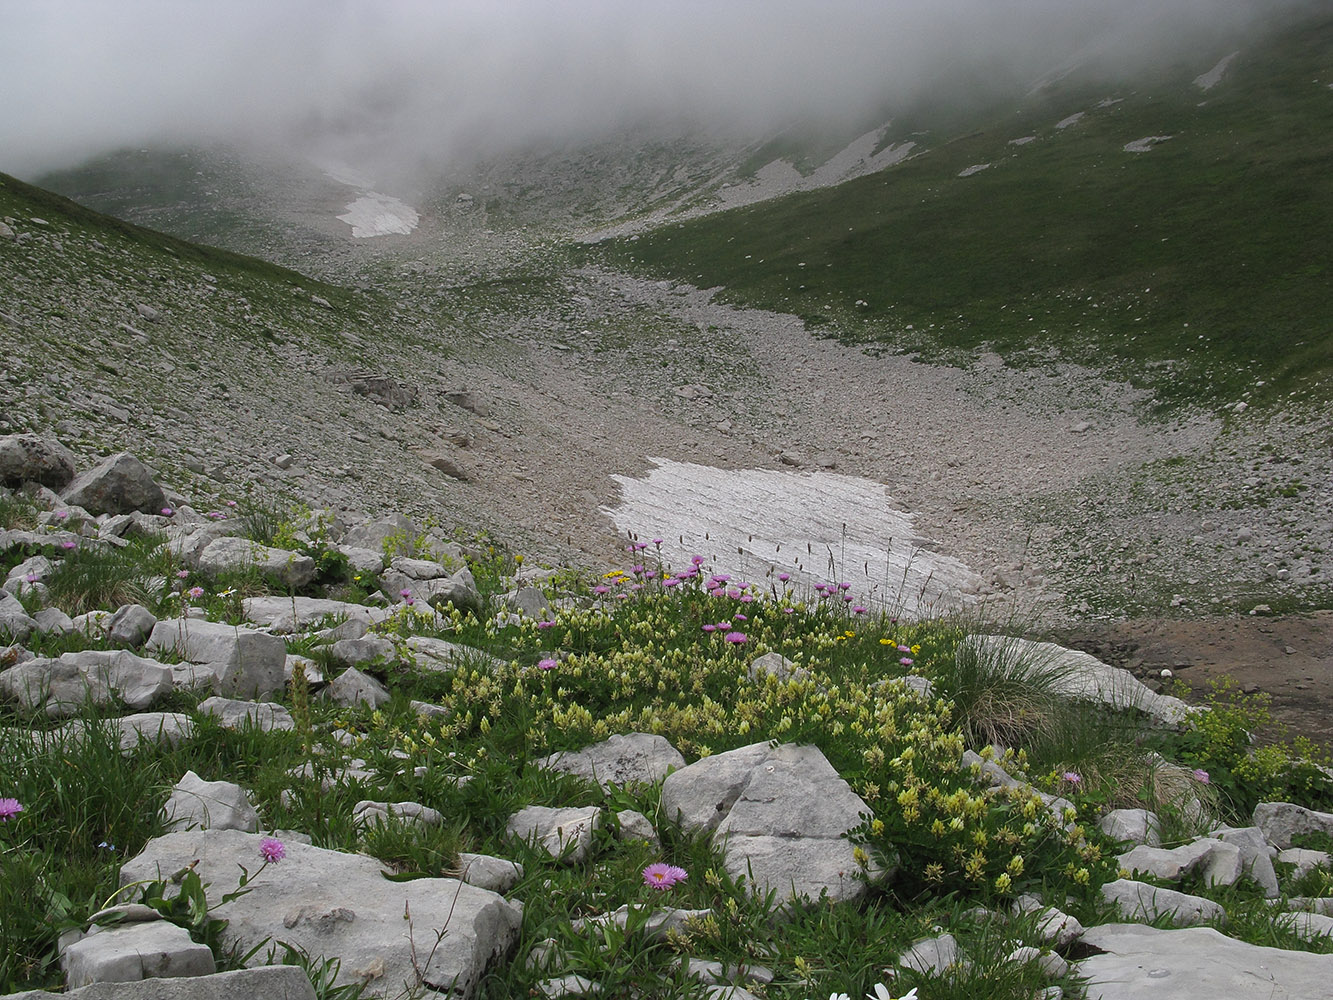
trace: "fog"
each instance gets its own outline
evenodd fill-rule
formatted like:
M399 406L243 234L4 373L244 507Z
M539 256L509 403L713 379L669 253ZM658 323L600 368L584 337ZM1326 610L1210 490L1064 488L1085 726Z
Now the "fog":
M686 121L756 134L810 116L852 116L905 100L969 68L1036 78L1075 57L1126 72L1185 46L1199 49L1299 4L1280 0L785 0L531 0L524 3L325 0L85 0L0 0L0 169L28 178L121 147L189 143L256 143L370 167L415 171L448 161L566 137L592 137L631 123Z

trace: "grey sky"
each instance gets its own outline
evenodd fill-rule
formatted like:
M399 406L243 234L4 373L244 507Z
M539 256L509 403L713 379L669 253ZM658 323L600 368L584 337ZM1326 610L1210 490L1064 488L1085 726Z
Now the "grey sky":
M1290 3L1285 0L824 0L532 0L528 2L339 0L0 0L0 169L28 176L124 145L245 139L321 148L356 160L372 151L403 163L431 162L459 153L554 136L592 134L623 122L666 115L694 117L732 126L763 127L795 117L868 107L980 58L1038 73L1090 43L1127 63L1154 46L1182 44Z

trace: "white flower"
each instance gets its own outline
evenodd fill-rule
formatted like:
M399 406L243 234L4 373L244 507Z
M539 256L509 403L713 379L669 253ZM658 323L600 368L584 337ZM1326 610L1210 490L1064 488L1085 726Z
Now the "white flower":
M894 1000L885 984L877 983L873 988L875 994L867 994L867 1000ZM917 1000L917 989L915 987L898 1000Z

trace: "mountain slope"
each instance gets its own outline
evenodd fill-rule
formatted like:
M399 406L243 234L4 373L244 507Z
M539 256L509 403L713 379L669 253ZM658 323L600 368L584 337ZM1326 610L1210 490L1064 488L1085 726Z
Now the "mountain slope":
M831 188L686 222L606 245L606 258L706 286L723 286L728 300L793 312L843 337L933 353L991 345L1006 355L1095 361L1150 387L1167 403L1257 401L1292 392L1323 398L1333 369L1333 270L1326 247L1333 214L1333 17L1327 16L1241 50L1212 88L1203 89L1211 63L1166 67L1149 83L1108 93L1105 85L1067 77L981 129L941 144L887 171Z

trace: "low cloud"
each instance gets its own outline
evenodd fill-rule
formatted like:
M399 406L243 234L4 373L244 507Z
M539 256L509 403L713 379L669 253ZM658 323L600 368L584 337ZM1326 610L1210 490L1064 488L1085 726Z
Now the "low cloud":
M744 0L530 0L524 3L324 0L193 2L177 0L9 0L0 6L0 35L7 40L0 68L0 169L30 177L120 147L165 143L248 142L412 170L558 138L594 136L628 124L671 119L754 132L813 115L851 115L915 96L922 88L978 65L1035 78L1080 53L1126 71L1172 47L1196 45L1298 4L1252 0Z

